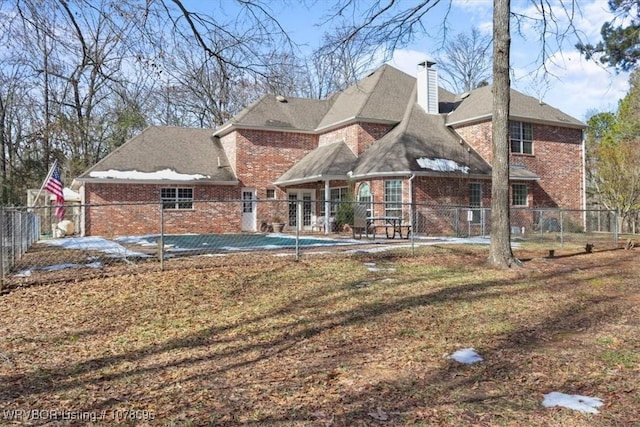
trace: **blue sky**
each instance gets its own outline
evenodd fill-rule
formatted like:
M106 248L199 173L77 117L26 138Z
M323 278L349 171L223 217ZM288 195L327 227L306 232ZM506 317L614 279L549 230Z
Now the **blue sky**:
M553 37L546 40L556 54L546 60L547 74L540 71L542 61L540 57L541 47L539 30L530 26L521 27L522 36L518 35L512 25L512 86L522 92L541 99L546 103L562 110L580 120L586 120L586 114L592 111L615 111L619 100L624 97L628 89L628 73L616 74L614 70L605 68L591 61L584 60L574 47L577 40L571 36L559 46ZM269 2L271 11L294 41L310 51L317 46L323 33L331 30L330 26L322 23L334 2L330 0L309 0L305 3L276 1ZM432 58L443 42L442 27L447 1L442 1L435 9L430 11L424 24L431 34L419 38L404 49L396 51L390 64L414 76L417 64L427 58ZM468 31L474 26L490 35L492 28L492 0L454 0L446 22L449 36ZM574 19L574 24L582 34L583 40L595 43L600 40L600 29L603 23L612 19L605 0L580 0L580 11ZM512 11L529 15L535 14L529 0L511 0ZM559 4L559 0L550 0L552 4ZM555 10L559 13L562 9L558 6ZM408 3L414 0L399 0Z

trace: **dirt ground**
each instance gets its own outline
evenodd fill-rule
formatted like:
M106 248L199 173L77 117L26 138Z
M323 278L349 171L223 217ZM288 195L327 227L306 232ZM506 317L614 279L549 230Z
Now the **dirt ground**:
M556 251L551 259L546 247L533 245L515 250L525 267L500 271L486 267L486 246L441 246L420 248L414 256L404 250L378 253L326 254L294 260L291 256L255 255L185 258L166 261L166 271L158 271L157 262L113 263L95 271L69 270L40 273L6 289L0 302L0 382L1 424L36 425L190 425L330 426L535 425L589 426L640 425L640 393L640 269L638 249L595 250L590 255L578 246ZM596 397L604 402L596 415L559 407L545 408L540 402L552 391ZM484 359L473 365L460 364L449 357L456 350L473 347Z

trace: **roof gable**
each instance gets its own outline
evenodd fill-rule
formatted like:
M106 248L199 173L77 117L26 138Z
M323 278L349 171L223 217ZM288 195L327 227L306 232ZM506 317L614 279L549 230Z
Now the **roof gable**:
M109 180L190 181L195 180L225 182L237 182L229 165L226 154L217 138L213 138L211 129L204 129L158 126L150 126L118 148L80 176L78 180Z
M313 150L275 181L275 185L289 185L326 179L346 179L348 171L351 171L356 160L356 156L343 141L323 145Z
M490 166L478 153L461 144L459 138L445 126L444 117L440 115L427 114L416 102L409 106L401 124L377 141L366 151L361 156L353 172L353 177L390 174L396 172L404 173L467 174L483 175L490 173Z
M270 95L265 95L241 112L222 128L232 125L248 127L271 128L285 130L312 131L314 130L331 105L332 101L292 97L285 97Z
M415 78L389 65L384 65L373 73L359 82L339 94L332 107L319 124L318 129L326 128L356 118L367 121L399 122L402 118L411 94L416 82Z
M514 89L510 89L510 110L509 114L511 118L535 122L541 122L554 123L560 126L581 127L586 127L583 123L563 112L547 104L539 102L536 98L526 95ZM493 103L492 85L487 85L466 93L458 97L456 108L447 116L447 124L451 126L492 117Z

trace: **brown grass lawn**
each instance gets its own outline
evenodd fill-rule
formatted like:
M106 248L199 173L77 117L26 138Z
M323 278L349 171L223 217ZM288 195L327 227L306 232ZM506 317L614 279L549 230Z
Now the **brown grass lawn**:
M190 266L184 259L166 272L141 271L14 289L0 297L0 424L67 425L136 425L377 426L487 425L590 426L640 425L640 249L618 250L581 254L578 248L555 251L560 257L548 260L543 249L530 248L515 253L528 261L522 269L501 272L484 266L487 248L467 246L421 247L414 258L400 252L370 255L305 257L300 261L266 255L206 259ZM603 398L601 414L586 414L563 408L543 408L543 394L553 391ZM473 346L484 358L484 362L465 366L445 357L456 350Z

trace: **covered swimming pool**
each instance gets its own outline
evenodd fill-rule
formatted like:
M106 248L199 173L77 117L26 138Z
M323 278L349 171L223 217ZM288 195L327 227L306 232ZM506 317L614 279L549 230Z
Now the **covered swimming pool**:
M296 249L296 235L274 233L272 234L200 234L164 235L163 240L165 252L198 251L218 251L223 252L246 251L259 251L285 249ZM352 239L300 236L297 240L298 247L327 247L353 245L358 245L364 242ZM131 238L127 238L127 243L135 243L145 246L158 246L159 235L153 236L142 236L135 241Z

